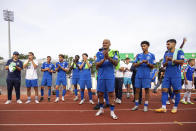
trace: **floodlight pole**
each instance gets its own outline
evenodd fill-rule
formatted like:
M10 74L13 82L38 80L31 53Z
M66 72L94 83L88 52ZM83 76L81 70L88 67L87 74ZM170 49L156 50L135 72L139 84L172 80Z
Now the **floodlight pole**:
M11 44L10 31L10 21L8 21L8 49L9 53L8 51L9 55L9 58L11 58Z

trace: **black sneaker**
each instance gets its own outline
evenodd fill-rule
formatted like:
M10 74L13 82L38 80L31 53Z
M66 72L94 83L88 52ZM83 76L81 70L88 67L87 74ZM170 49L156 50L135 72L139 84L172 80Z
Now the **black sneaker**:
M45 98L41 97L39 102L43 101L44 99Z
M96 110L100 109L100 107L98 103L93 109Z
M48 98L48 102L50 102L50 98Z

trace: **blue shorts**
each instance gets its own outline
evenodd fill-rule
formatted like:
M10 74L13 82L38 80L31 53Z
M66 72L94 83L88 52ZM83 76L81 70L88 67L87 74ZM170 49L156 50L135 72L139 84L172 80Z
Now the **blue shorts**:
M115 86L115 79L98 79L97 84L97 91L100 92L114 92Z
M91 89L92 88L92 84L91 80L81 80L79 81L80 87L81 89L85 89L86 86L88 88L86 89Z
M79 78L72 78L72 85L76 85L79 84Z
M52 85L52 78L48 78L44 77L42 79L41 86L46 86L51 87Z
M25 81L26 85L27 88L36 87L38 87L38 79L30 80L26 79Z
M174 90L181 90L182 88L181 81L181 77L177 78L168 77L164 77L162 84L162 88L170 88L172 86Z
M56 83L56 85L60 86L62 84L64 86L68 85L67 84L66 78L57 78Z
M147 78L135 78L135 87L138 88L151 88L151 79Z
M125 77L124 80L124 85L129 85L133 82L131 82L131 78L129 78Z

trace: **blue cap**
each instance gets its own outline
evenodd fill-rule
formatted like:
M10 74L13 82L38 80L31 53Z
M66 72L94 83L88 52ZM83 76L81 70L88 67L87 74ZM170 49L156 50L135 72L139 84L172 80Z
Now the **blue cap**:
M19 55L19 54L16 50L15 52L14 50L13 55Z

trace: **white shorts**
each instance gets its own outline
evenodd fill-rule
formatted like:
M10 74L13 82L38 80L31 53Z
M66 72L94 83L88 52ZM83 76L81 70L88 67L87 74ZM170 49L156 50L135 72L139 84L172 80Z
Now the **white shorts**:
M187 86L185 83L185 89L193 89L192 82L193 81L188 81L188 82Z

